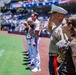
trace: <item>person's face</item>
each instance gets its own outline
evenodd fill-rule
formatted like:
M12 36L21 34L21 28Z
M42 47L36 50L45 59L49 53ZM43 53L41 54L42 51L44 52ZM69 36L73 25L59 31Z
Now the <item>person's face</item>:
M36 17L33 13L31 16L32 20L35 20L36 18Z
M54 22L60 22L58 23L62 22L62 21L64 17L64 15L59 13L52 13L50 16L50 20Z
M68 24L66 20L64 19L61 24L62 25L62 29L64 33L67 33L71 31L72 25L73 24Z
M50 21L54 21L56 16L56 13L52 13L51 15L50 13Z

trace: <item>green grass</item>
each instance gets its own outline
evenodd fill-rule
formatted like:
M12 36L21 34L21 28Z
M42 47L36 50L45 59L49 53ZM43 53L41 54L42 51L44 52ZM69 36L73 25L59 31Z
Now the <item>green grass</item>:
M24 51L24 46L21 38L13 36L5 35L0 34L0 75L30 75L30 71L28 70L26 70L26 66L22 64L24 63L23 58L24 60L23 56L24 57L22 52Z

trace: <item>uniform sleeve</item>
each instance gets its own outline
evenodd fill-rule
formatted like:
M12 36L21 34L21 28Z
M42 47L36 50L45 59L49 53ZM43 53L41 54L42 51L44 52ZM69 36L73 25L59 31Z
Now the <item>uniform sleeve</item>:
M64 38L63 32L61 27L58 32L59 34L60 40L63 40Z
M36 30L39 31L40 29L40 23L38 22L36 23L35 32Z
M64 38L63 33L61 28L60 27L56 29L53 33L55 37L59 40L65 39Z

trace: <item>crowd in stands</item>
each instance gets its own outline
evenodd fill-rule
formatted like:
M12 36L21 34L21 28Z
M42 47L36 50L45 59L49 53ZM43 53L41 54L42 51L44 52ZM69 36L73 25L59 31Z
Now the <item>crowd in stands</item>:
M25 27L24 22L25 21L27 21L28 16L26 19L22 14L18 15L14 15L10 14L8 15L3 15L2 18L2 26L1 30L7 30L9 32L16 32L20 33L24 32ZM48 24L48 20L49 18L45 16L39 16L39 18L38 18L40 22L41 32L41 34L48 34L47 28ZM45 17L45 18L44 19L44 17Z

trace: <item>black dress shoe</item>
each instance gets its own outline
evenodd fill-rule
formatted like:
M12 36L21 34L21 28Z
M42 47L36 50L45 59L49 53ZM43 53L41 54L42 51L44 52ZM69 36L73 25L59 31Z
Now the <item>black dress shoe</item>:
M29 54L28 54L24 54L22 55L29 56Z
M24 51L21 53L28 53L28 51Z
M26 60L27 59L31 58L29 56L25 56Z
M35 65L30 63L26 65L30 68L33 68L34 66Z
M30 57L25 57L27 56L23 57L24 59L29 60L30 60Z
M29 69L30 68L34 68L34 64L28 64Z
M27 62L31 60L29 59L25 59L22 61L26 61Z

